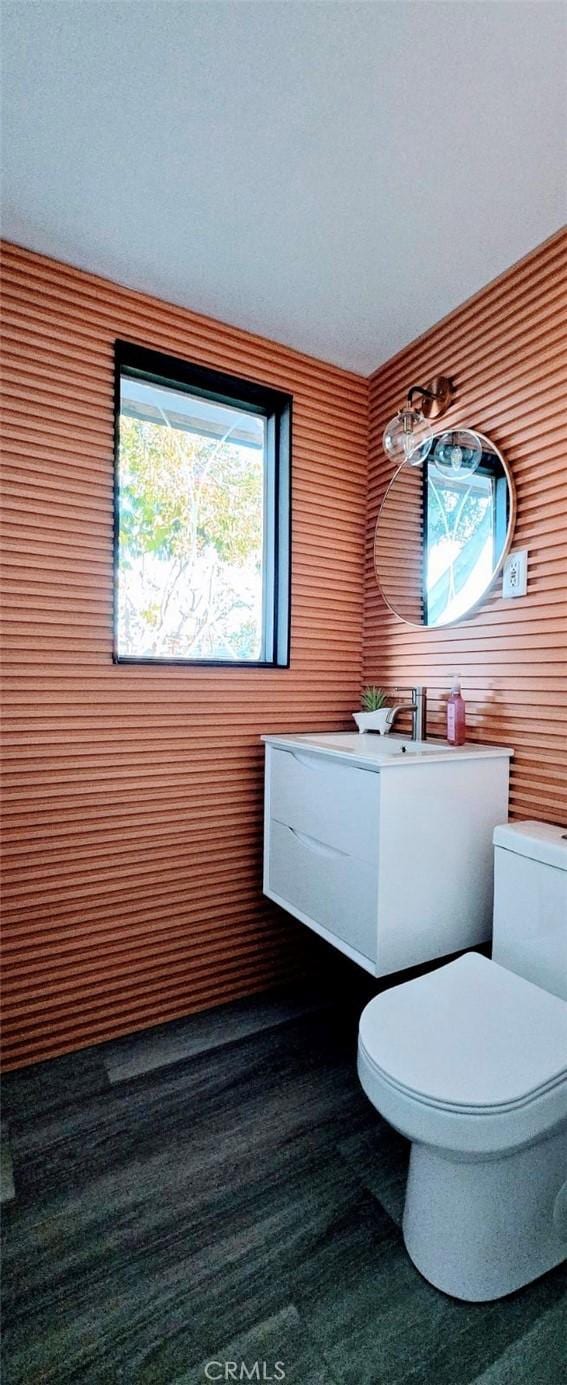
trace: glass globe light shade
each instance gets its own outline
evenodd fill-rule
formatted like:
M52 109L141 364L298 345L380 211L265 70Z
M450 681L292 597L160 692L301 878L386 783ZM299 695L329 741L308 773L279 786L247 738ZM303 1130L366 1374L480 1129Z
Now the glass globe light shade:
M431 458L437 470L444 476L460 476L471 475L478 469L482 456L482 443L477 434L467 429L458 429L445 432L436 439Z
M386 454L399 464L414 466L420 465L428 455L433 441L433 433L429 424L418 410L407 406L398 412L388 424L383 435L383 446Z

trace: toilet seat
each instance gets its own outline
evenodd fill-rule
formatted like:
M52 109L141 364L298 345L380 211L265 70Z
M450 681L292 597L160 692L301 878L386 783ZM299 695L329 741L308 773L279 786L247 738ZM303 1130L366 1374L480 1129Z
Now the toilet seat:
M368 1004L361 1017L359 1039L359 1076L368 1096L387 1118L412 1140L420 1139L472 1154L513 1148L538 1138L567 1117L567 1003L476 953L470 953L428 974L382 993Z
M478 1106L431 1099L415 1089L404 1086L401 1082L394 1080L377 1065L361 1043L360 1047L365 1054L366 1059L380 1077L395 1090L406 1095L412 1099L432 1108L444 1111L452 1111L458 1114L468 1114L472 1116L479 1114L488 1115L492 1114L496 1115L520 1109L535 1102L540 1096L552 1091L566 1081L566 1074L562 1074L558 1077L535 1091L529 1093L523 1098L513 1102L492 1103Z

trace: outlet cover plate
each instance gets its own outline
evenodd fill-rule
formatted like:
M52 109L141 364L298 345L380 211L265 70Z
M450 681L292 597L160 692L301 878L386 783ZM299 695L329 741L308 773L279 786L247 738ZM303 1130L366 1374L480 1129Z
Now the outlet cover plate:
M503 576L502 596L506 599L512 599L526 595L527 589L527 568L528 550L513 550L507 556L504 563Z

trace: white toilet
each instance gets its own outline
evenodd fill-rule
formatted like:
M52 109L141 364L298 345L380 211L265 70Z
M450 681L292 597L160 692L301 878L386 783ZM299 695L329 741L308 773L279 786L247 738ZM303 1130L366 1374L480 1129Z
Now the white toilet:
M429 1282L457 1298L472 1301L491 1300L516 1290L561 1262L567 1253L567 831L547 824L526 822L496 828L493 961L472 952L424 976L381 993L364 1008L359 1028L358 1071L362 1085L373 1106L412 1143L403 1225L404 1240L411 1259Z

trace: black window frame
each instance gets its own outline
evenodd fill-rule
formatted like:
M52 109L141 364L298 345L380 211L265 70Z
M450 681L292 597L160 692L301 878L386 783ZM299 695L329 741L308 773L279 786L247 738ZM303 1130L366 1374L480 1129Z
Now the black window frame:
M292 395L257 382L153 350L118 338L115 343L114 412L113 569L113 662L118 665L145 664L167 666L266 669L289 668L291 627L291 506L292 466ZM219 403L247 409L266 418L267 536L263 565L264 598L263 603L263 642L265 657L259 660L171 657L159 655L126 655L118 653L118 596L120 515L119 496L119 460L121 380L124 376L168 387Z

